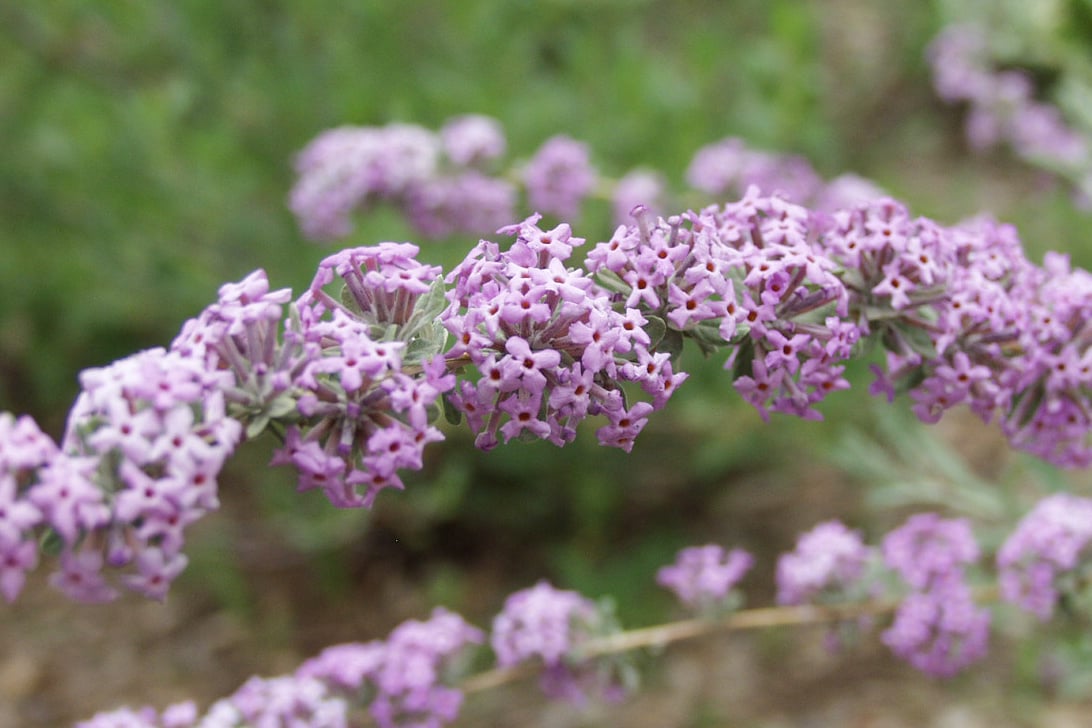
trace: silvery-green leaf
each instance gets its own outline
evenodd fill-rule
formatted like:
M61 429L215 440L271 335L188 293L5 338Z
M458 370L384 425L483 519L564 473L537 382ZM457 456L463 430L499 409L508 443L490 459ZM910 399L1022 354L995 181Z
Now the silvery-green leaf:
M268 413L263 412L256 416L247 423L246 432L247 439L253 439L259 436L269 424L271 418Z
M617 293L622 293L627 294L631 291L631 287L615 273L609 270L604 269L596 272L596 277L600 285L607 290Z
M282 394L269 403L267 410L271 418L278 419L282 418L294 413L297 408L297 402L290 394Z
M447 290L443 277L438 277L433 283L427 293L419 297L415 305L412 318L430 322L435 319L446 309L449 304L446 297Z

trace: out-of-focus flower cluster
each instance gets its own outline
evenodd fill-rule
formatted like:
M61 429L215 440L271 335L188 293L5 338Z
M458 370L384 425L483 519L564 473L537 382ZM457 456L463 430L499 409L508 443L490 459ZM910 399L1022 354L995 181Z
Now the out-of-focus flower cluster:
M949 103L962 103L968 106L965 130L969 144L977 151L1007 144L1017 156L1063 177L1075 186L1079 201L1087 206L1092 196L1092 150L1085 135L1068 124L1058 107L1039 99L1033 76L1028 72L1015 68L1005 68L994 56L986 29L975 25L962 24L945 27L931 44L928 55L933 71L934 86L940 98Z
M998 552L999 584L1003 597L1046 621L1052 616L1062 596L1075 597L1088 588L1088 553L1092 538L1092 500L1067 493L1058 493L1041 500L1019 524Z
M351 720L357 710L366 706L379 728L437 727L456 719L463 697L461 690L448 686L445 673L471 645L482 643L483 633L467 623L458 615L438 607L427 621L409 620L396 627L386 640L332 646L300 666L294 674L270 678L252 677L230 696L213 703L202 716L193 702L178 703L160 713L149 706L138 710L127 708L101 713L77 724L76 728L236 728L240 726L292 726L296 728L347 728L358 723Z
M864 581L869 574L869 563L874 557L874 548L865 545L860 534L837 521L828 521L819 524L800 536L794 550L781 556L776 565L777 603L787 605L848 601L868 595L869 587Z
M529 662L541 664L541 688L547 696L582 704L591 694L606 699L616 699L623 696L624 688L614 670L614 661L609 654L606 659L582 656L581 649L593 639L611 634L616 627L611 616L589 599L573 591L557 589L544 580L534 586L514 593L506 599L503 610L493 621L491 643L499 668L510 668Z
M988 645L990 612L976 604L965 575L965 567L976 562L980 551L966 519L944 519L933 513L922 513L910 517L902 526L888 534L883 543L883 554L886 565L897 572L911 589L898 608L893 625L883 633L883 640L895 653L923 672L942 677L951 676L985 656Z
M344 238L353 231L352 216L382 202L396 207L421 236L437 239L459 234L487 234L517 218L515 211L522 192L528 209L557 220L577 222L588 199L609 197L615 223L626 224L631 210L639 205L658 215L673 205L667 180L655 170L634 168L616 180L605 179L594 166L588 145L563 134L550 137L526 160L500 168L507 144L501 124L488 116L468 115L450 119L437 133L416 125L396 123L381 127L341 127L323 132L305 147L296 159L297 180L289 199L304 236L317 240ZM825 212L884 196L884 192L869 180L848 173L826 183L804 158L750 149L740 138L730 137L697 151L685 178L693 190L712 200L738 196L753 185L767 194L776 194Z
M673 592L680 601L688 607L714 613L718 608L734 606L729 600L732 590L753 565L755 559L747 552L739 548L728 551L716 544L709 544L704 546L692 547L680 551L674 563L659 570L657 574L657 583Z
M437 133L412 124L393 124L381 127L342 127L326 131L310 143L297 157L296 168L299 177L290 195L289 206L296 215L304 234L315 239L345 238L352 230L351 215L380 201L396 205L424 236L441 237L458 232L489 233L504 221L514 220L517 191L513 184L491 173L491 164L506 152L506 138L496 121L477 114L452 119Z
M353 719L366 709L380 728L446 725L457 718L464 696L459 684L469 666L470 648L486 642L486 635L453 612L438 607L427 621L410 620L396 627L385 640L335 645L303 663L293 674L270 678L252 677L230 696L215 702L203 714L191 700L159 711L149 707L108 711L77 724L77 728L234 728L245 725L291 725L300 728L341 728L356 724ZM979 560L979 549L967 520L921 512L887 534L880 549L866 545L860 533L837 521L824 521L800 536L794 549L777 559L777 601L784 605L865 606L896 597L901 600L882 638L894 653L929 675L948 678L982 658L986 653L991 613L975 602L967 573ZM511 594L493 621L489 639L498 672L487 682L496 683L506 670L516 676L527 664L539 667L543 692L552 698L584 703L591 696L610 701L623 697L628 687L619 671L619 652L631 649L609 610L580 594L542 582ZM1060 493L1044 500L1027 515L997 553L1003 599L1046 620L1060 598L1075 596L1085 587L1092 500ZM681 550L674 563L658 570L657 582L671 590L685 607L703 610L712 621L728 619L740 603L726 601L754 561L747 551L710 544ZM0 427L19 427L24 443L40 439L26 421L0 420ZM860 619L856 624L868 630L875 619ZM717 601L724 609L704 609ZM642 644L659 644L654 637Z
M844 174L826 183L808 161L800 156L775 153L751 148L740 138L730 137L698 149L687 170L686 179L690 186L711 195L715 200L740 196L752 185L767 194L778 194L798 204L808 206L823 212L828 212L886 196L875 183L853 174Z

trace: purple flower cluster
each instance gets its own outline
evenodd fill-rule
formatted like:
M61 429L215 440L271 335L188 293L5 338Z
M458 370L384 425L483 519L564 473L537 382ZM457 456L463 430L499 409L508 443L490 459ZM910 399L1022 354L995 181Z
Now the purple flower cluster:
M352 230L350 217L354 211L365 210L380 200L402 208L413 225L424 235L439 237L459 232L484 233L495 228L498 220L513 220L517 192L511 183L487 173L489 164L504 153L506 144L502 128L493 120L479 115L453 118L438 134L415 125L394 124L383 127L343 127L326 131L310 143L298 156L296 166L299 177L291 193L289 204L306 236L318 239L346 237Z
M814 235L809 211L778 197L764 197L752 186L742 201L677 217L655 219L638 210L636 225L618 228L611 240L598 245L587 255L587 267L617 291L629 307L639 307L647 318L659 321L663 333L657 345L669 351L681 347L683 335L708 352L731 346L726 368L735 368L737 390L766 417L770 409L815 419L821 418L813 406L830 392L850 386L841 375L860 333L857 325L847 320L848 294L831 261L816 252L808 239Z
M667 185L660 173L638 168L613 181L602 177L593 165L588 145L563 134L548 138L530 158L506 171L498 168L507 147L503 130L496 120L475 114L451 118L437 133L412 124L393 124L383 127L342 127L323 132L297 156L297 179L289 201L305 236L318 240L346 237L352 230L351 215L384 201L401 211L417 232L434 240L460 233L485 234L515 219L515 205L522 189L528 209L563 220L576 221L589 197L609 195L616 224L627 224L631 210L639 205L658 214L665 204ZM719 200L757 185L765 194L778 194L826 213L885 195L882 190L864 178L849 173L825 183L804 158L750 150L741 139L730 138L697 151L686 176L693 188Z
M799 537L796 547L792 552L784 554L778 560L776 573L777 591L777 603L787 605L794 605L859 598L869 591L865 582L868 566L874 555L874 548L865 545L859 532L850 530L839 521L828 521L819 524Z
M113 600L120 585L154 599L163 599L170 584L188 562L182 551L185 527L218 506L216 477L242 435L241 424L226 414L223 392L227 383L224 374L207 371L200 362L156 348L81 374L82 391L71 412L62 448L57 448L30 419L0 415L0 588L11 602L23 587L26 573L37 565L37 531L48 529L56 538L59 565L50 582L72 599L91 602Z
M349 700L366 688L374 695L368 709L381 728L393 728L397 726L439 726L456 719L462 700L462 692L443 684L444 671L469 645L482 643L484 636L481 631L469 625L457 614L438 607L428 621L410 620L398 626L385 642L375 641L364 644L348 644L332 647L301 666L294 677L298 680L318 680Z
M948 228L923 218L913 218L899 202L882 200L830 215L816 246L837 265L849 293L851 317L861 323L861 335L880 340L887 350L885 369L873 367L879 376L871 390L893 399L898 390L909 391L918 418L935 423L946 410L965 403L986 422L997 417L1011 443L1061 466L1080 467L1092 462L1092 445L1089 441L1092 406L1092 359L1087 314L1092 308L1092 277L1086 271L1072 270L1064 256L1049 255L1043 268L1032 265L1024 256L1013 228L982 218Z
M1007 406L1002 419L1002 429L1013 445L1051 462L1068 467L1087 467L1092 464L1092 275L1088 271L1071 269L1067 256L1048 254L1043 268L1034 268L1015 303L1024 307L1026 326L1020 329L1019 354L1012 357L1009 367L1000 380Z
M293 382L300 419L286 428L284 446L277 452L273 463L293 466L300 472L300 490L320 489L339 507L370 506L383 488L403 489L398 469L421 469L424 446L444 437L432 424L440 395L455 384L439 355L440 344L428 349L435 336L432 312L419 307L427 298L440 269L417 262L417 247L411 244L384 243L378 246L345 250L323 260L309 290L297 301L299 336L314 352ZM324 289L338 279L345 290L337 300Z
M731 591L753 565L755 559L747 552L738 548L728 552L718 544L686 548L679 552L674 563L659 570L657 574L657 583L673 592L682 603L691 608L710 609L726 604Z
M559 135L547 140L522 169L522 179L526 188L529 207L541 213L554 215L562 219L575 219L579 214L584 199L592 193L597 183L597 175L591 164L588 146L567 136Z
M1041 500L1003 544L997 555L1000 588L1004 599L1031 612L1044 621L1050 619L1061 596L1083 585L1084 560L1088 557L1088 547L1092 540L1092 500L1066 493L1058 493Z
M379 728L438 728L456 719L462 702L462 692L444 684L444 670L471 645L482 643L484 635L457 615L438 607L427 621L410 620L398 626L385 641L336 645L302 664L294 674L270 678L252 677L229 697L217 701L201 716L193 702L180 703L158 713L152 708L133 709L125 708L99 714L91 719L77 724L76 728L235 728L239 726L290 726L294 728L349 728L353 707L364 701Z
M596 671L594 661L580 659L579 647L594 637L604 635L609 625L593 602L574 591L559 590L542 580L534 586L511 594L494 620L490 642L500 668L510 668L530 660L540 660L543 667L540 684L545 694L553 698L564 699L577 703L583 702L591 688L608 697L618 696L619 689L610 676Z
M978 560L979 552L968 522L963 519L943 519L933 512L913 515L901 526L888 534L883 543L884 562L899 574L912 590L899 606L893 624L883 634L883 641L898 655L923 672L940 677L949 677L986 655L991 614L976 605L964 573L964 567Z
M599 442L629 451L651 412L662 407L686 375L674 373L667 354L654 353L644 326L647 322L637 309L626 305L623 313L616 310L610 294L582 272L564 264L583 239L574 237L567 223L547 231L539 228L537 215L500 232L517 236L511 249L502 253L495 243L483 240L448 277L450 305L440 319L456 341L446 355L450 364L472 363L480 376L476 381L464 377L450 398L477 434L477 445L485 450L497 445L498 433L507 441L513 438L547 439L560 447L576 438L576 425L589 415L604 414L609 422L598 430ZM652 399L627 405L619 381L637 382Z
M38 481L40 471L58 457L58 449L53 440L41 432L34 420L27 415L17 418L6 412L0 414L0 591L8 602L14 601L24 586L26 574L38 565L37 529L44 519L43 511L26 496L33 485Z
M972 148L983 150L1002 144L1008 144L1018 156L1066 177L1076 184L1085 200L1092 189L1092 151L1085 137L1066 123L1057 107L1038 100L1031 75L1018 69L997 70L984 29L971 25L956 25L945 28L933 41L928 54L934 76L934 85L939 96L949 103L966 103L969 108L965 130Z
M821 211L832 211L885 196L884 192L873 183L855 175L847 174L825 183L807 160L799 156L779 154L752 149L740 138L730 137L699 149L691 161L686 173L686 179L691 187L719 199L743 194L751 185L757 187L765 194L777 194L802 205L810 205Z

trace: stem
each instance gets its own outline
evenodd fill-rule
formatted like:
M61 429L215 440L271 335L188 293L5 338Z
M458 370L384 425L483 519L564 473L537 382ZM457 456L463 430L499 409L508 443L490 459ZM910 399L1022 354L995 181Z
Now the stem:
M738 611L718 619L696 618L622 632L587 642L579 649L576 659L581 660L624 652L640 648L662 648L672 643L714 633L850 621L861 617L882 615L896 611L903 601L897 598L840 605L811 605L764 607ZM510 668L497 668L473 675L462 681L459 687L466 693L480 692L529 677L539 672L541 666L531 663L523 663ZM995 602L999 596L998 587L991 585L973 590L978 602Z

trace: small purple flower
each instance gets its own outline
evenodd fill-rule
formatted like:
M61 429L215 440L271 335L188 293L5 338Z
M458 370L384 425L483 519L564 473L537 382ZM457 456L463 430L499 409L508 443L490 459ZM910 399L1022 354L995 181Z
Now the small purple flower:
M753 556L739 548L727 552L719 545L711 544L704 546L690 547L679 552L674 564L661 568L657 574L657 583L672 591L681 602L689 607L703 609L725 604L731 591L753 564Z

